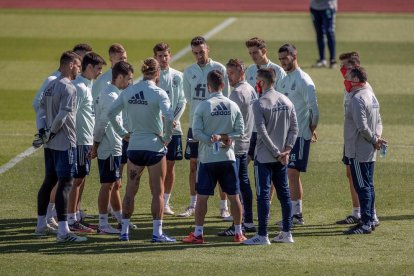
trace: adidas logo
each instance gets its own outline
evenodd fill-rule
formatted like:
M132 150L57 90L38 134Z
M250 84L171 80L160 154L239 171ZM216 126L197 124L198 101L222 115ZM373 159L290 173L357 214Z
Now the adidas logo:
M212 116L223 115L231 115L231 111L229 109L224 103L225 102L220 102L213 110L211 113Z
M193 75L192 79L196 79L198 77L195 75Z
M143 91L141 91L137 93L133 96L132 96L130 100L128 100L128 103L133 104L139 104L148 105L148 102L145 100Z
M296 82L294 81L291 87L291 90L295 90L296 88Z

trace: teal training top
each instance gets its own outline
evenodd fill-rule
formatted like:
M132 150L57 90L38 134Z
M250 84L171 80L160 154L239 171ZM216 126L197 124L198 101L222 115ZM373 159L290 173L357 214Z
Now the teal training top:
M165 144L171 140L171 136L173 125L172 123L174 118L169 98L166 92L160 88L152 81L146 80L142 80L124 90L121 95L114 103L111 107L108 115L117 133L124 137L128 132L117 118L120 112L126 111L128 119L128 128L131 133L129 143L128 150L144 150L156 152L164 151ZM164 120L165 128L163 124Z

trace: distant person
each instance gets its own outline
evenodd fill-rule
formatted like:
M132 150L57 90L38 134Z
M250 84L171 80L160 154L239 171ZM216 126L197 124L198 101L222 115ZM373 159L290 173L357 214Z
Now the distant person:
M316 33L318 51L319 53L319 60L312 66L318 68L327 67L328 65L325 55L325 36L328 44L330 58L329 61L329 67L333 69L336 65L336 51L335 28L335 20L337 8L337 0L310 0L310 10L312 19Z
M262 97L253 103L254 120L258 134L255 156L254 166L256 185L258 222L258 234L245 241L244 244L249 245L266 245L270 244L267 231L270 203L270 195L272 183L275 188L277 196L280 201L282 211L283 225L282 230L274 239L275 242L293 243L291 231L291 203L287 178L287 165L289 161L289 155L295 143L298 132L298 125L294 107L291 101L281 93L274 90L275 74L271 68L257 70L257 82L263 92Z
M195 210L195 230L182 240L185 243L200 244L204 243L204 226L205 216L207 212L207 203L210 196L214 195L214 191L217 181L223 190L227 195L231 203L231 209L234 220L235 233L233 238L234 242L241 242L247 239L242 232L242 208L239 195L239 184L233 140L240 139L244 132L244 128L243 117L237 104L232 101L223 95L222 91L225 86L225 78L223 73L218 70L211 70L207 76L207 85L210 96L204 101L198 104L194 112L192 128L194 136L199 142L199 161L198 165L196 189L198 196L198 200Z
M380 113L380 105L371 87L367 85L367 75L365 69L361 67L357 67L347 70L344 83L346 91L350 94L350 102L345 111L344 130L345 155L349 160L353 185L358 195L361 211L361 222L343 233L348 234L370 234L375 228L374 216L375 196L375 192L373 178L376 153L382 146L387 144L387 141L381 137L383 129Z
M174 120L176 124L173 130L173 134L171 142L168 145L168 149L166 157L167 163L166 177L164 183L164 214L173 215L174 213L169 203L171 194L175 183L175 160L183 160L182 139L182 132L180 120L185 109L186 101L183 89L183 73L171 68L169 64L172 57L170 47L167 43L162 42L155 45L153 49L154 57L158 62L161 68L158 86L164 90L165 90L170 100L174 116Z
M47 129L47 139L44 146L45 150L45 179L38 193L38 220L35 235L43 235L57 232L47 224L46 217L46 213L51 191L56 184L58 185L56 193L56 208L58 221L57 242L82 242L88 240L84 237L80 237L72 233L68 226L67 217L67 209L69 193L74 179L74 175L76 171L76 129L75 125L76 117L76 89L71 81L74 80L80 71L81 65L81 57L72 51L62 53L60 60L60 76L50 83L44 90L37 115L38 121L37 129Z
M171 140L174 116L167 93L155 84L159 81L160 73L160 66L156 59L152 58L148 58L144 60L141 70L143 76L142 80L126 89L114 103L110 109L108 115L118 135L125 137L129 137L128 158L127 169L128 174L125 195L123 201L123 210L122 227L119 239L122 241L129 241L129 229L130 219L134 210L135 197L138 191L142 174L146 168L149 174L149 182L152 200L151 207L151 212L153 219L153 223L152 242L161 243L175 242L177 239L167 236L163 231L163 206L164 183L166 172L166 147ZM121 111L127 113L128 125L129 131L123 127L117 117Z
M292 212L293 224L304 225L304 220L302 214L302 210L303 188L300 174L306 172L307 168L311 141L316 143L317 139L316 130L319 118L319 110L315 90L315 86L310 76L299 67L298 62L298 55L297 50L293 44L284 44L279 48L278 52L280 64L287 73L287 76L283 79L279 85L279 91L289 98L294 105L298 123L299 131L295 144L289 155L288 173L290 192L292 203Z

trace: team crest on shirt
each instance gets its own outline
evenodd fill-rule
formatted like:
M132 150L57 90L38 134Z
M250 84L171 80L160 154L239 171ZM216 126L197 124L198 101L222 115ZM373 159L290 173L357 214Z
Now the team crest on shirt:
M192 79L196 79L198 77L195 75L193 75Z
M178 81L174 78L172 83L172 87L175 88L179 87L178 86Z
M295 90L296 88L296 82L295 81L292 83L291 90Z
M44 96L52 96L52 92L54 88L55 85L53 83L53 85L49 87L49 88L44 91Z
M230 108L223 103L225 102L220 102L213 110L211 113L211 116L226 115L231 115L231 111L229 110Z

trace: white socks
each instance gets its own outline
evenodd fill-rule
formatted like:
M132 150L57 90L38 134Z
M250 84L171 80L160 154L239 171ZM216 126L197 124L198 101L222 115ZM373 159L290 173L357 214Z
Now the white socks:
M196 225L195 227L194 236L198 236L203 235L203 226L198 226Z
M188 207L192 208L195 208L197 199L197 195L193 196L190 196L190 206Z
M70 230L68 226L68 222L66 221L58 221L58 235L63 236L67 234L68 233L70 233Z
M129 227L130 219L122 219L122 227L121 234L129 234Z
M360 207L354 207L352 211L352 216L356 217L357 218L361 218Z
M49 203L47 209L46 218L48 219L54 216L55 203Z
M228 200L220 200L220 209L224 209L228 210L227 201Z
M37 221L37 230L41 230L46 227L47 223L46 220L46 216L38 216Z
M77 217L75 213L68 213L67 216L67 220L69 225L70 225L74 224L77 220Z
M102 227L108 225L108 214L99 214L99 226Z
M121 210L119 211L113 211L113 215L114 215L118 223L121 223L122 221L122 212Z
M157 236L158 237L162 235L162 220L153 220L153 235Z
M291 216L302 213L302 200L297 200L295 201L291 201L292 203L292 209Z
M241 224L239 225L234 225L235 229L235 234L242 234L242 225Z
M171 196L171 194L164 193L164 206L165 206L169 205L169 201Z

